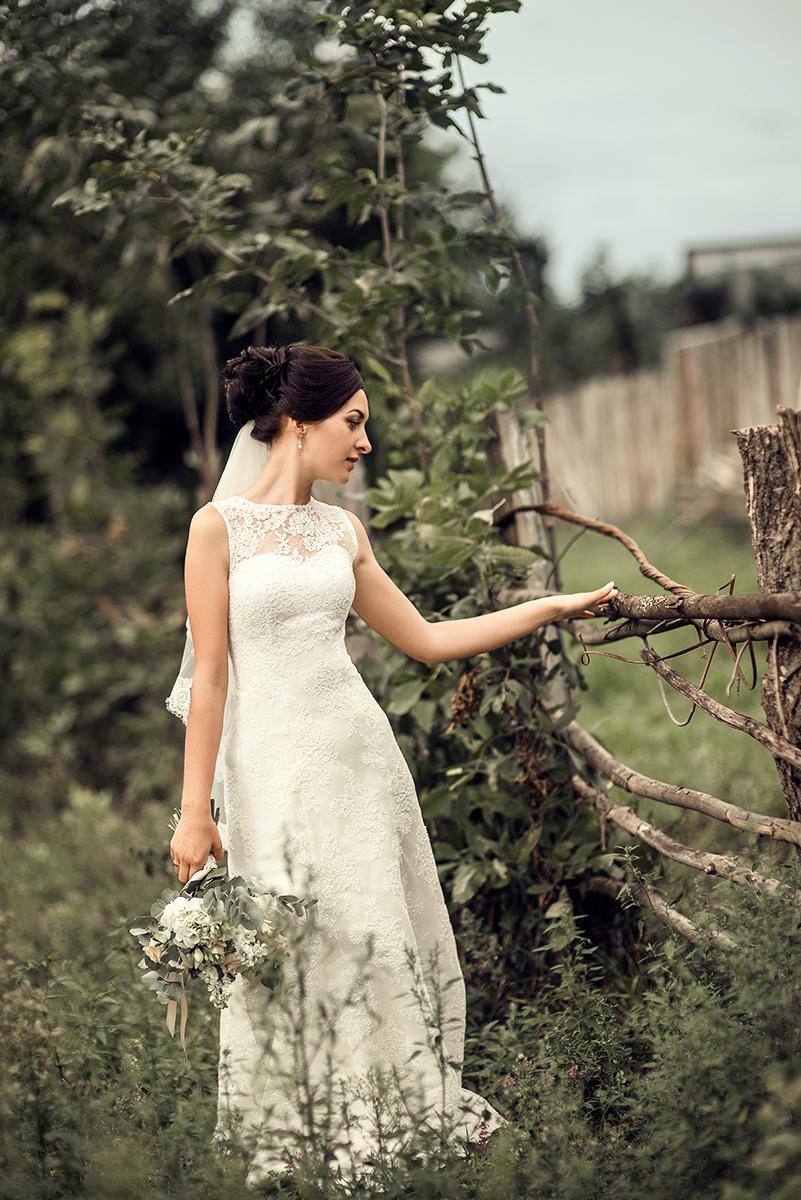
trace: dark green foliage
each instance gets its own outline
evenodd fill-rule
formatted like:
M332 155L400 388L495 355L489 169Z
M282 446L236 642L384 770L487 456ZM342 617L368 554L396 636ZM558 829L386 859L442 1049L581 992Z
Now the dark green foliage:
M23 457L7 475L2 518L4 550L0 562L0 611L2 615L0 728L3 805L20 827L42 809L64 802L71 782L94 789L110 787L117 798L129 803L168 793L175 786L179 737L164 708L184 618L179 566L188 505L175 487L137 488L130 459L109 452L120 426L97 402L107 387L110 354L99 349L108 325L107 313L70 303L56 292L37 296L38 306L25 326L9 336L2 347L2 366L9 403L4 413L15 437L3 443L4 452L22 451Z
M535 953L541 934L543 910L565 884L578 894L585 871L602 869L598 820L586 809L574 808L569 780L576 767L559 737L559 728L576 711L570 702L558 721L551 716L555 686L582 687L581 678L553 632L544 632L470 661L447 663L432 669L380 644L359 665L392 720L415 778L446 894L455 906L457 926L465 904L481 917L484 935L496 939L493 954L503 965L496 974L479 947L466 961L471 1004L489 1020L510 996L529 997L539 988ZM492 471L486 466L491 414L511 405L526 385L511 373L459 391L445 391L428 382L418 393L424 439L433 449L429 471L393 468L369 494L375 524L388 530L378 550L390 575L426 616L464 618L495 608L499 591L524 580L523 570L541 559L541 551L506 544L492 523L492 505L502 493L528 484L533 473ZM388 456L404 462L406 432L399 423L387 430L398 446Z
M668 937L634 977L605 982L564 892L547 910L540 950L540 982L535 1002L504 1004L496 1023L469 1023L465 1080L488 1096L509 1117L509 1126L464 1160L438 1152L428 1164L399 1157L354 1194L478 1200L646 1200L792 1200L801 1185L801 965L794 910L721 883L706 908L711 931L723 927L741 946L730 953L707 941L690 950ZM240 1155L225 1157L209 1147L215 1119L216 1012L190 996L189 1065L163 1025L163 1010L139 983L137 947L124 928L168 883L164 815L150 805L135 822L115 814L107 798L76 790L62 815L25 839L3 841L4 860L15 864L0 880L4 946L0 990L4 1037L0 1046L0 1192L11 1200L53 1197L246 1197ZM331 1200L344 1194L340 1184L310 1158L306 1168L264 1189L265 1194ZM795 866L786 869L789 884L799 885Z

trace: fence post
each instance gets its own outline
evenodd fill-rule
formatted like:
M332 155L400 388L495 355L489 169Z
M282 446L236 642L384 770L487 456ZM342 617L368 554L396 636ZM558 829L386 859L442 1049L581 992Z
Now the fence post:
M801 419L801 414L779 406L776 426L755 426L734 431L743 461L745 488L760 591L765 592L801 592ZM801 645L798 638L781 637L771 641L768 653L768 668L762 682L762 703L768 726L795 745L801 745ZM777 758L776 763L791 819L801 822L801 770Z

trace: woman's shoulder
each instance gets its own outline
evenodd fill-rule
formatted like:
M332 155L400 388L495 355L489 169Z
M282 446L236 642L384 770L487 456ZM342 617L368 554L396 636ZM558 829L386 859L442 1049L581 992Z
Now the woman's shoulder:
M340 538L344 537L344 544L348 550L352 560L356 560L366 535L363 524L352 512L340 506L327 503L313 498L313 505L316 512Z
M228 540L226 524L221 515L212 504L207 504L195 513L190 523L187 551L188 560L199 557L206 561L218 560L222 566L228 563Z
M341 506L328 504L320 501L314 501L320 510L326 510L331 519L344 528L350 528L358 540L367 536L363 523L353 512Z
M217 539L225 532L226 522L217 502L209 502L195 512L190 523L190 537L209 539Z

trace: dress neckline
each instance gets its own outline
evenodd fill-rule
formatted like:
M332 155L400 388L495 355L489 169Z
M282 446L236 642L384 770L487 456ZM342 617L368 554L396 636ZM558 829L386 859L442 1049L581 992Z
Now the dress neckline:
M241 495L235 495L229 499L241 501L255 508L296 510L307 509L311 507L316 500L312 495L306 503L277 504L266 502L257 502Z

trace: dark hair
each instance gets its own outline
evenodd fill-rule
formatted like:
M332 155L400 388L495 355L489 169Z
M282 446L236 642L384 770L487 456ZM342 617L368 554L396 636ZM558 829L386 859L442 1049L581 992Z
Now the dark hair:
M228 362L223 370L228 413L235 426L240 427L250 420L254 421L253 438L269 444L280 432L283 416L310 423L321 421L337 412L364 385L358 369L352 361L334 350L302 344L295 344L283 348L250 347Z

